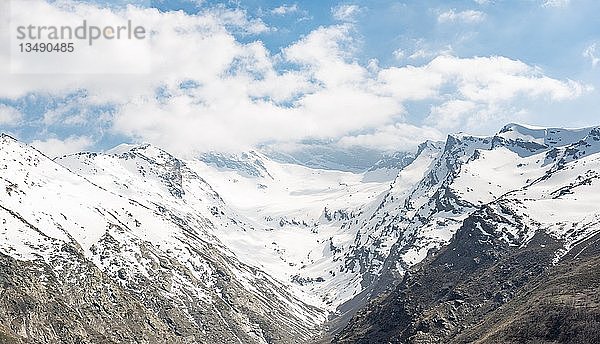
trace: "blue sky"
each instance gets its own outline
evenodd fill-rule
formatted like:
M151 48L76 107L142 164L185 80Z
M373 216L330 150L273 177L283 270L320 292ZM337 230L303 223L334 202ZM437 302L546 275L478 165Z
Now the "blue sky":
M23 75L4 70L0 90L0 129L55 155L82 149L103 150L122 142L151 142L186 155L210 149L239 150L266 143L290 150L307 139L327 139L343 146L359 145L388 150L410 150L422 139L441 139L449 132L462 131L488 135L510 120L545 126L587 126L600 124L600 61L600 1L584 0L349 1L248 1L174 0L139 1L140 7L121 12L120 1L97 0L98 11L109 3L116 16L139 18L158 34L152 37L152 56L144 55L135 58L154 60L151 77L117 75L106 81L97 75ZM72 14L90 13L75 6Z
M361 41L360 51L354 56L365 65L372 58L378 59L383 67L411 62L426 62L427 58L406 61L395 59L394 52L399 49L410 53L422 47L442 51L451 45L453 54L464 57L498 55L511 57L540 67L556 76L563 77L583 77L593 82L600 74L594 74L582 52L600 39L600 2L591 0L526 0L512 1L508 0L392 1L383 0L369 1L333 1L327 0L290 2L259 0L239 1L202 1L203 6L225 6L242 9L250 15L261 19L276 30L254 36L236 35L242 41L260 39L271 51L276 52L306 35L319 26L329 26L338 23L332 12L336 7L346 5L355 6L359 9L354 17L355 37ZM485 17L479 22L471 23L457 19L453 22L440 23L438 19L441 13L452 11L456 13L469 10L481 12ZM165 10L182 10L196 14L200 8L193 1L185 0L169 1L153 1L155 7ZM271 11L278 8L288 8L287 14L276 14Z

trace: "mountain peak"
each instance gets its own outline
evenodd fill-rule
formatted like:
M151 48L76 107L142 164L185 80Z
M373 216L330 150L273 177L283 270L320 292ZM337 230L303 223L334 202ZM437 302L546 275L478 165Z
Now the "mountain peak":
M590 134L590 132L597 127L571 128L562 128L542 127L512 123L511 123L504 126L495 137L501 137L510 141L518 141L533 142L551 147L557 147L564 146L575 143L583 139Z
M129 152L143 146L143 143L142 145L138 144L132 144L122 143L106 151L105 154L114 155L118 155Z
M149 143L143 143L141 144L122 144L118 145L111 149L106 151L105 154L112 155L119 155L135 153L141 154L147 156L152 156L165 154L172 155L161 148Z
M512 122L507 124L500 130L500 132L509 131L521 131L540 130L546 130L547 128L545 127L537 126L521 123Z
M14 141L19 141L16 139L12 136L8 134L4 133L0 133L0 138L5 139L10 139Z

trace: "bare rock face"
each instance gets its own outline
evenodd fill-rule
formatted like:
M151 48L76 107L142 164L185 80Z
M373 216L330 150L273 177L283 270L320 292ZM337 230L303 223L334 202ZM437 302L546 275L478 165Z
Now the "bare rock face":
M425 142L414 155L400 153L357 175L275 163L258 151L235 157L212 153L195 160L182 160L152 145L120 146L104 154L82 153L51 160L41 153L3 134L0 141L0 343L444 343L599 342L600 234L600 133L596 127L577 130L532 128L511 124L492 137L450 135L445 142ZM247 198L239 209L221 191ZM381 170L398 171L390 183ZM299 205L273 202L271 198L298 201ZM248 205L249 194L265 203Z
M258 268L243 263L215 237L214 231L218 229L205 211L196 211L181 198L193 197L208 207L219 207L223 217L232 216L216 193L201 179L168 153L148 146L139 147L111 157L135 172L134 176L146 189L131 179L110 190L73 172L9 137L3 136L0 145L0 167L5 171L0 181L0 317L2 340L10 342L39 343L290 343L309 340L318 333L323 311L307 304L290 293L285 286ZM99 156L91 154L80 160L82 165ZM136 197L149 190L157 192L145 198ZM187 196L184 188L195 190L196 194ZM119 178L109 180L115 185ZM100 170L90 164L89 168Z
M594 269L600 256L597 242L600 229L600 213L599 202L600 179L595 171L600 163L597 128L575 130L526 128L518 125L508 125L493 138L449 137L443 153L432 163L434 167L416 189L435 190L416 212L421 214L410 219L405 239L397 241L388 256L381 275L374 285L370 300L332 340L336 343L465 343L469 342L494 343L584 343L600 341L600 322L597 299L599 288L600 270ZM453 217L460 226L450 232L449 241L440 245L430 245L425 257L412 265L407 263L407 254L428 243L427 230L435 220L437 228L451 228L439 220Z
M1 255L0 281L2 288L0 303L0 319L5 326L3 330L8 342L23 343L96 343L101 342L114 343L131 342L148 343L171 342L186 342L184 337L177 337L163 321L97 268L74 252L66 252L65 256L58 257L51 262L45 262L41 260L27 261L19 261L5 255ZM175 322L190 323L185 319L176 319ZM59 275L54 271L60 266Z
M576 258L568 255L556 265L552 264L553 252L561 245L552 238L544 235L536 235L526 247L518 248L485 248L473 243L471 236L466 244L460 242L470 230L460 229L455 241L437 255L414 271L406 275L402 281L393 291L374 300L354 317L349 324L332 342L339 343L439 343L591 343L600 341L600 306L598 294L600 290L600 273L597 268L600 261L600 252L597 247ZM599 238L593 238L582 243L581 247L593 246Z

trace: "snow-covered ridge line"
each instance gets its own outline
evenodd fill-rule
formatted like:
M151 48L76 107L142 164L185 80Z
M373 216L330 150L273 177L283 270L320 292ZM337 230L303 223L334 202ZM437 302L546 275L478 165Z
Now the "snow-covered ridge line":
M192 172L175 163L162 152L155 151L142 158L128 154L117 156L82 154L52 161L35 150L3 135L0 147L0 167L4 170L0 181L6 192L0 193L2 228L0 232L0 252L20 260L40 261L46 264L56 260L67 247L81 254L81 258L113 278L116 283L129 292L139 296L142 303L149 297L172 305L183 312L182 322L198 322L195 326L200 329L202 323L215 320L213 311L207 311L226 301L241 306L240 301L253 303L234 312L257 312L265 314L253 319L252 313L246 313L247 320L218 311L223 321L214 331L234 331L237 338L253 338L244 328L260 327L257 322L271 326L261 328L262 336L271 336L276 333L309 338L324 319L325 313L294 296L286 285L253 266L242 263L213 233L227 226L242 226L239 219L228 217L226 209L218 209L218 216L212 214L222 203L214 191ZM58 164L75 158L94 175L80 172L83 170L64 164L80 173L75 174ZM123 164L121 170L114 165L93 166L84 164L99 156L105 163L115 159ZM196 209L185 203L185 197L204 206ZM107 172L110 166L125 179L116 178ZM276 320L284 318L293 320L287 323ZM136 294L137 289L146 290L145 294ZM134 174L127 174L127 168L132 168ZM272 308L271 314L263 312Z
M503 219L485 226L487 234L510 246L525 246L537 231L543 231L561 240L563 246L555 253L558 260L579 243L598 232L600 195L600 127L578 129L538 128L509 124L490 137L451 133L445 142L423 142L414 155L400 153L362 173L327 170L274 161L258 151L235 155L214 153L194 159L180 159L153 145L121 145L104 153L76 153L51 160L28 146L3 134L0 146L0 187L7 191L0 194L3 229L0 233L0 252L19 260L53 261L67 244L124 288L146 285L159 286L154 291L181 309L190 322L197 320L199 308L227 304L233 315L221 310L210 315L239 325L235 336L257 342L278 331L310 336L340 305L378 290L374 286L402 273L446 245L465 223ZM380 178L371 173L382 169L392 171L393 177Z

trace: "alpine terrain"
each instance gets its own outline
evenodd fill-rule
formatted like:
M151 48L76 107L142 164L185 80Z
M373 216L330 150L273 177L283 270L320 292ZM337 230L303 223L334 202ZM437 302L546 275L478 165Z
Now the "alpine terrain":
M395 152L372 160L367 151L325 149L293 154L264 149L236 153L207 152L185 160L151 144L121 145L102 153L83 152L53 159L5 134L0 139L0 343L523 343L600 343L600 127L578 129L540 128L509 123L492 137L450 134L444 142L425 141L413 152Z

